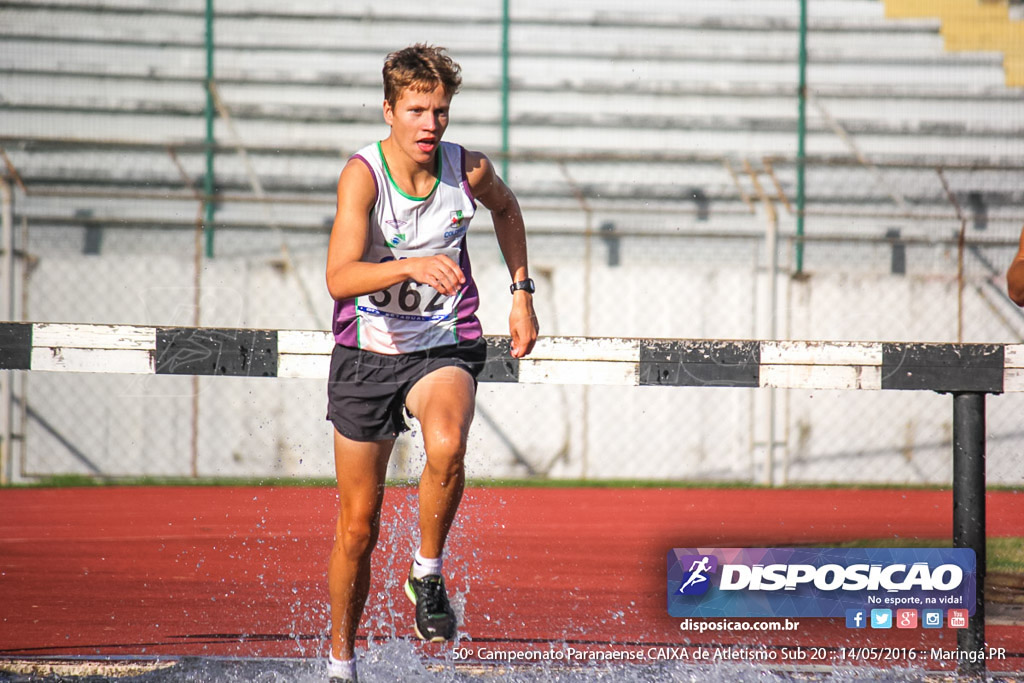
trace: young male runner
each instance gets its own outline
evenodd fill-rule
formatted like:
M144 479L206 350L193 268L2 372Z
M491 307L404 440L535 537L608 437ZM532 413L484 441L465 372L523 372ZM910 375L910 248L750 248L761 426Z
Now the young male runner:
M1024 307L1024 228L1021 229L1019 249L1007 271L1007 287L1009 298L1019 306Z
M392 130L385 140L364 147L349 159L338 182L336 215L330 239L326 272L327 286L335 302L333 330L336 339L328 386L328 417L333 423L339 506L335 540L328 567L332 641L328 672L331 679L356 681L353 643L370 586L370 558L377 539L387 464L396 436L405 429L403 410L419 420L426 450L426 464L419 482L420 542L404 590L416 607L415 633L424 640L441 641L453 638L456 626L442 577L442 552L463 491L467 433L474 413L476 378L485 361L485 345L475 313L479 300L467 253L466 232L478 203L490 210L497 238L512 279L509 325L513 357L521 358L532 350L539 329L532 302L533 282L529 279L524 225L518 202L484 155L441 140L449 121L449 103L461 84L460 69L441 48L417 45L389 54L383 70L384 90L383 117Z

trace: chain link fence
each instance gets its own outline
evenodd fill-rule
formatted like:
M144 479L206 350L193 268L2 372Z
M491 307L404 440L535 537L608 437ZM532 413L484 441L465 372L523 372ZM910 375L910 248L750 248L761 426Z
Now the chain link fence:
M940 18L890 18L892 7L876 0L832 0L809 8L806 121L798 117L799 2L741 0L651 3L642 16L596 0L564 7L512 0L507 22L500 7L460 0L424 20L413 3L335 5L216 0L211 24L198 0L178 0L156 7L135 1L1 3L4 180L14 191L10 219L14 277L6 316L13 320L327 330L332 306L322 275L338 174L353 150L388 133L380 120L379 72L386 52L419 41L446 45L465 70L447 138L492 154L519 197L526 216L542 334L629 337L1020 343L1024 317L1005 297L1003 278L1024 220L1024 103L992 53L945 52ZM953 413L947 397L925 393L481 385L468 465L473 478L635 479L793 483L948 484ZM8 373L14 408L14 480L51 476L328 477L334 472L322 381ZM479 216L469 236L486 334L507 334L507 274L486 216ZM988 400L989 481L1021 486L1022 398L1005 394ZM415 477L424 459L415 432L399 440L389 474ZM206 87L207 27L212 25L214 71Z

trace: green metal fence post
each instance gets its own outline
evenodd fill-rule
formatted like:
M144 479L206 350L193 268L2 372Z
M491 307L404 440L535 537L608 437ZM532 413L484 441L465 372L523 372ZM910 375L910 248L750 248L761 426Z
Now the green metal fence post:
M795 266L796 274L802 274L803 268L804 243L805 175L806 110L807 90L806 72L807 68L807 0L800 0L799 71L798 102L798 145L796 165L797 179L797 219L795 249Z
M214 117L215 111L213 93L214 65L214 44L213 25L214 15L213 0L206 0L205 33L206 67L206 89L205 122L206 126L205 153L206 168L204 183L204 202L205 214L204 218L205 250L207 257L212 257L214 253L214 202L210 199L214 192L214 163L215 151L214 128Z

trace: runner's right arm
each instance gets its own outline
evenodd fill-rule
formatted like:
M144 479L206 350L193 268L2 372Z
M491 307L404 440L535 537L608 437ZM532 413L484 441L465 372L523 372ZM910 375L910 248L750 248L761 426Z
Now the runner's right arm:
M465 277L459 267L445 255L411 258L371 264L362 260L366 251L369 231L368 215L376 200L376 184L369 170L361 160L354 158L347 163L340 176L337 189L337 208L329 242L326 275L328 290L335 301L373 293L410 279L431 286L440 293L449 296L454 295L465 282Z

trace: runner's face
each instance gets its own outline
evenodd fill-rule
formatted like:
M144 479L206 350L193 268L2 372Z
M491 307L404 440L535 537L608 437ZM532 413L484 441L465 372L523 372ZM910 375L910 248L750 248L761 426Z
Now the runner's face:
M443 135L448 125L450 98L445 92L443 86L439 85L429 92L422 92L409 87L402 91L394 107L385 101L383 106L385 122L392 128L391 135L393 142L417 164L427 166L432 165Z

